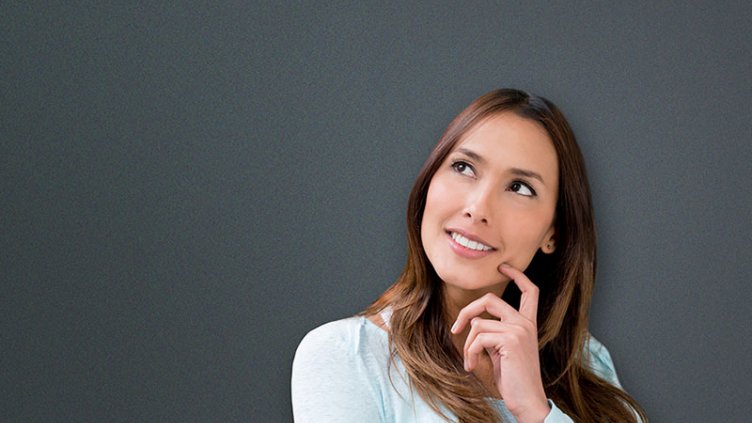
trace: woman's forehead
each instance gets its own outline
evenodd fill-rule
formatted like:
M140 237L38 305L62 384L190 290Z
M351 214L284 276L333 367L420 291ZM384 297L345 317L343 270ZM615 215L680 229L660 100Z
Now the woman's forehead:
M453 147L452 152L470 153L476 155L475 159L503 164L510 164L515 161L517 165L533 166L540 169L551 168L556 171L558 164L556 151L548 132L536 121L509 112L494 115L480 121L463 136Z

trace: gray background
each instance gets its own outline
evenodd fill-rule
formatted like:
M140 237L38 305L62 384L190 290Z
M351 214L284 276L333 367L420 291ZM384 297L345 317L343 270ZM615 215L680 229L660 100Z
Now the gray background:
M295 347L305 333L321 323L356 313L392 283L405 261L404 220L407 195L418 170L450 119L474 98L496 87L518 87L549 97L565 111L577 133L589 167L599 230L599 269L591 331L610 348L623 383L656 422L745 421L751 414L751 299L752 61L752 2L536 2L410 5L395 3L264 3L107 4L100 2L41 4L7 1L0 6L0 183L2 187L0 222L0 349L0 421L290 421L289 376Z

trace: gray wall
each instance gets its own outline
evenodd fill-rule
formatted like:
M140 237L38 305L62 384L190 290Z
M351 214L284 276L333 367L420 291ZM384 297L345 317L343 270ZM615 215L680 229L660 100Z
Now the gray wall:
M294 349L304 333L322 323L360 311L396 278L404 262L404 213L407 194L422 162L451 118L475 97L495 87L519 87L551 98L566 112L578 135L589 167L599 230L599 270L591 331L610 348L623 383L656 422L743 421L749 417L752 366L751 197L752 2L634 2L522 2L465 6L362 3L228 4L139 5L5 2L0 6L0 185L0 308L0 421L290 421L289 378Z

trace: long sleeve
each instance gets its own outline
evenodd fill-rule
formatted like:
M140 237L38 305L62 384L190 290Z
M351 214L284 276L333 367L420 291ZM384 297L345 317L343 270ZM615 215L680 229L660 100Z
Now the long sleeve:
M358 353L358 325L347 325L340 321L331 323L315 329L305 336L297 349L293 363L291 389L294 420L298 423L319 422L360 422L367 423L384 421L378 388L369 377L368 362Z
M549 405L551 406L551 410L544 420L544 423L573 423L573 420L558 408L553 402L554 401L549 400Z

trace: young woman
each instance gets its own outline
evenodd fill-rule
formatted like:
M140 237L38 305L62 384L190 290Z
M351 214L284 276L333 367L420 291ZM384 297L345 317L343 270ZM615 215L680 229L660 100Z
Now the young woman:
M411 193L408 206L408 254L406 267L396 282L361 315L323 325L309 333L300 344L293 363L292 384L293 410L296 422L606 422L648 422L639 404L620 388L608 351L588 333L588 315L595 277L595 232L591 200L583 159L574 136L562 113L549 101L517 90L503 89L486 94L469 105L450 124L421 171Z

